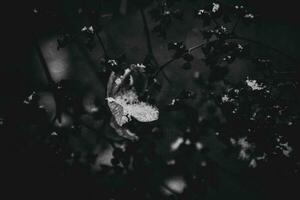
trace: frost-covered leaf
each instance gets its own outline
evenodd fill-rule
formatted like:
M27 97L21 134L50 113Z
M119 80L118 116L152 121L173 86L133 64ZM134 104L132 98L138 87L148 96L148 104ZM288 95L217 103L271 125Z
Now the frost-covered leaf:
M124 92L113 98L108 96L107 101L110 108L110 109L118 124L121 126L130 121L132 116L136 119L141 122L150 122L158 119L158 113L159 115L158 109L144 102L139 102L137 94L133 91L135 90L129 90Z
M157 108L145 102L139 101L137 93L135 87L135 77L133 76L133 72L143 73L146 67L142 64L135 65L131 65L131 67L126 69L125 70L123 75L117 75L113 72L112 72L108 82L107 89L107 98L106 98L109 108L112 113L113 119L116 123L112 126L120 136L132 138L134 134L127 129L123 128L123 125L131 121L132 117L141 122L151 122L157 120L159 116L159 112Z

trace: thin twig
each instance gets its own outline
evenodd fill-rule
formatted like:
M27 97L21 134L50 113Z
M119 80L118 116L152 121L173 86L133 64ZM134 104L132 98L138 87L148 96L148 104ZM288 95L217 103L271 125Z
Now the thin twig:
M212 18L212 20L215 24L215 25L219 27L220 25L216 19Z
M242 40L256 44L262 46L280 54L288 58L294 62L298 64L299 62L298 60L283 52L282 51L275 48L271 46L264 44L261 42L247 38L239 36L234 36L232 37L227 38L230 39L235 39ZM169 60L165 63L159 67L159 69L155 72L154 77L154 78L158 76L161 71L170 64L174 62L176 60L180 59L181 57L177 58L173 58ZM206 41L208 42L201 43L190 48L188 50L189 53L199 48L200 48L210 42L212 41ZM150 89L154 84L154 83L150 85Z
M90 15L88 15L89 19L90 23L91 21L92 26L94 29L94 33L96 36L96 37L98 40L102 48L104 55L105 59L108 59L109 57L103 41L100 35L99 34L97 28L96 30L97 25L93 20ZM88 11L85 5L86 4L82 5L82 7L86 14L88 14Z
M179 58L173 58L168 61L159 67L159 69L155 72L154 77L158 76L158 75L163 69L176 60L180 59L182 57L177 57ZM187 51L190 53L199 48L200 48L205 45L209 42L211 41L206 41L208 42L204 42L194 46L188 49Z
M101 37L98 32L95 32L95 34L102 48L105 58L108 59L109 57L106 49L103 41Z
M289 55L282 51L271 46L265 44L259 41L254 40L249 38L247 38L240 36L236 36L231 39L234 39L242 40L244 41L253 43L263 47L271 50L283 56L284 56L292 61L296 64L299 64L299 61L295 58Z
M153 50L150 34L150 32L146 17L144 10L144 9L141 8L140 11L142 18L144 26L145 34L146 34L147 46L148 54L152 59L153 60L155 65L158 66L160 65L158 64L157 60L154 55ZM164 77L167 81L170 85L171 84L171 80L170 79L166 74L164 71L162 73Z
M45 74L49 85L50 85L50 91L52 91L54 97L56 110L55 108L55 114L52 120L51 121L52 124L55 123L56 119L58 119L60 123L61 119L59 115L60 113L59 98L57 92L56 83L53 79L49 70L49 68L45 59L43 55L42 50L38 42L38 40L36 36L34 36L34 45L36 50L38 54L39 59L43 68Z
M233 34L237 27L239 23L241 18L238 18L233 27L231 31L231 34Z
M154 61L156 61L156 60L153 53L152 43L151 42L150 33L148 25L146 18L145 13L143 9L140 9L140 13L141 13L144 26L146 37L147 43L147 47L149 55L153 56Z
M98 130L85 123L81 120L79 118L79 121L80 125L81 125L90 130L96 133L99 133L100 130ZM108 137L103 134L99 135L101 134L97 135L98 136L104 139L114 148L116 148L116 145L115 145L113 140L112 139ZM105 123L104 121L103 123Z
M170 64L177 60L181 58L181 57L176 58L178 57L174 58L173 58L169 60L159 67L157 71L154 74L153 78L156 78L162 70ZM209 42L211 41L207 41L203 43L201 43L192 47L187 50L190 53L199 48L200 48ZM152 87L154 86L155 82L153 82L149 87L148 91L151 91Z
M54 86L56 84L52 77L50 72L49 69L49 68L46 61L44 57L40 46L37 38L35 36L34 41L34 46L36 50L40 61L42 66L48 82L51 85L49 86Z

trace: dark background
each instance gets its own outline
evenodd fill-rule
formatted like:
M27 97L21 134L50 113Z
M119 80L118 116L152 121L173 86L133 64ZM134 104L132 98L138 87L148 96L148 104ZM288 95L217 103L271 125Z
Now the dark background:
M77 1L10 1L6 4L2 3L1 10L3 17L1 32L5 34L2 38L2 45L4 61L0 68L0 114L7 116L13 121L9 129L1 131L3 146L9 150L6 154L9 171L3 171L8 177L5 182L13 191L10 195L36 196L43 199L44 196L56 198L74 198L87 199L86 194L95 193L93 180L87 179L84 170L81 175L79 170L69 176L63 178L59 174L61 170L61 161L51 154L45 154L43 146L28 149L24 143L26 137L22 133L22 128L18 126L26 117L27 113L20 109L20 104L31 89L43 89L46 84L46 79L37 60L36 53L33 49L33 32L37 33L46 60L52 69L53 77L56 81L65 78L71 78L79 81L78 86L79 95L95 94L99 97L103 96L103 87L94 74L95 67L100 64L102 51L98 46L90 53L79 45L75 44L59 51L56 50L56 36L57 26L60 22L46 17L36 23L31 12L34 7L59 11L67 21L71 22L70 29L82 28L82 23L72 16L81 2ZM300 57L299 45L300 25L297 1L289 0L276 2L270 0L260 1L249 1L250 5L262 15L262 21L260 25L250 27L244 26L239 27L239 32L247 36L263 42L279 49L296 58ZM105 24L101 34L110 53L117 56L125 51L132 62L139 62L145 53L145 40L140 15L130 3L126 14L121 15L119 11L120 1L108 1L102 0L103 6L105 11L112 14L112 18ZM264 199L271 196L273 188L264 185L264 189L261 189L261 185L257 179L246 181L239 177L235 177L224 172L220 172L222 177L221 182L222 187L218 193L212 192L208 199L230 198L235 199ZM199 42L199 32L193 21L185 20L185 24L178 22L169 32L167 41L182 40L186 42L189 47ZM183 73L176 66L174 62L174 66L165 71L174 82L173 87L166 86L159 98L159 103L165 103L173 95L183 87L182 82L189 86L194 87L189 79L194 71L189 72L179 77ZM166 61L169 55L166 49L167 43L153 34L152 38L154 51L160 64ZM247 63L237 63L230 73L231 80L237 81L244 77L248 70ZM278 191L274 191L274 198L278 195L289 198L293 191L293 184L289 183L291 187ZM205 66L200 60L201 56L194 61L195 69L205 73ZM231 163L225 162L224 166L238 172L240 168L240 163ZM224 158L219 158L218 144L213 141L213 145L216 149L216 158L222 163ZM85 2L87 6L92 8L99 2L90 0ZM195 3L183 3L187 10L192 9ZM279 63L285 63L284 58L277 58ZM210 1L204 1L199 4L204 4ZM285 184L283 181L278 188ZM151 26L150 17L147 18ZM229 3L236 1L225 1ZM51 109L51 103L48 102Z

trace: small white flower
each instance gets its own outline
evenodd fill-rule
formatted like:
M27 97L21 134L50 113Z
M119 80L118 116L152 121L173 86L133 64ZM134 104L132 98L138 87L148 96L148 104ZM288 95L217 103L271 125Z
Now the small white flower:
M185 142L186 145L190 145L191 143L191 142L188 138Z
M167 10L165 11L164 11L163 15L169 15L171 13L169 12L171 11Z
M261 90L265 88L266 87L261 84L258 84L256 80L250 80L247 76L246 84L253 90Z
M230 141L232 145L236 145L236 140L234 138L230 138Z
M186 187L186 182L183 177L179 176L174 176L176 177L172 177L166 180L165 183L169 188L177 193L182 193ZM168 192L170 191L165 191Z
M81 30L82 32L89 31L90 33L94 33L94 28L92 26L86 27L88 26L84 26Z
M213 12L214 13L218 11L220 7L220 5L216 3L213 3L212 13Z
M137 64L136 67L145 69L147 67L143 64Z
M89 26L91 27L88 27L88 30L93 33L94 31L94 30L93 26Z
M198 15L200 16L205 13L205 10L201 9L198 11ZM174 45L176 45L175 42Z
M222 101L223 103L228 102L232 102L233 100L234 99L230 99L226 93L222 98Z
M249 14L245 14L244 17L249 19L253 19L254 17L254 15L250 13Z
M203 149L203 144L200 142L196 142L195 145L197 150L199 150Z
M195 72L194 73L194 78L196 79L200 77L200 73L201 72L197 71Z
M233 108L235 109L231 112L234 114L238 111L237 108Z
M243 160L248 160L250 156L249 151L249 150L253 150L254 148L254 146L247 141L247 137L241 137L243 138L239 138L236 144L240 147L239 158Z
M117 78L115 81L116 86L117 85L120 85L122 82L121 78Z
M52 136L56 136L59 135L55 132L52 132L51 135Z
M173 165L177 162L173 159L168 161L167 160L167 165Z
M87 30L87 27L85 26L80 30L83 32Z
M220 28L223 32L227 31L226 27L222 26Z
M112 66L116 66L117 64L118 63L114 60L109 60L106 62Z
M177 101L177 99L172 99L171 103L169 104L173 106L174 106Z
M239 51L241 51L245 48L240 44L239 43L237 47Z
M33 100L33 96L37 93L33 91L30 95L31 96L28 96L23 102L24 104L28 104Z
M265 152L262 156L256 157L256 160L264 160L266 158L267 154Z
M255 159L252 159L249 164L249 167L254 168L257 166L257 163Z
M185 140L181 137L179 137L172 143L171 144L171 151L176 151L179 147L184 141Z
M290 146L289 146L288 142L284 143L279 144L279 145L278 149L279 147L282 151L283 155L286 155L284 156L289 157L291 152L293 151L292 147Z

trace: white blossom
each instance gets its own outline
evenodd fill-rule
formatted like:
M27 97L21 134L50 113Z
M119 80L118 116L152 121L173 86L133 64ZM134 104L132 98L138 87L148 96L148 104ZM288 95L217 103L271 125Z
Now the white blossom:
M205 13L205 10L201 9L198 11L198 15L200 15L200 16ZM175 42L174 45L176 45Z
M266 87L261 84L258 84L256 80L250 80L247 76L246 84L253 90L261 90L265 88Z
M176 161L173 159L168 161L167 160L167 165L175 165Z
M106 62L112 66L116 66L117 64L118 63L114 60L109 60Z
M186 145L190 145L191 143L191 142L188 138L185 142Z
M88 26L84 26L81 30L82 32L89 31L89 32L94 33L94 28L92 26L86 27Z
M56 136L59 135L55 132L52 132L51 135L52 136Z
M199 150L203 149L203 144L200 142L196 142L195 145L197 150Z
M33 96L37 93L33 91L23 102L24 104L28 104L33 100Z
M182 193L186 187L186 182L183 177L179 176L175 176L175 177L168 178L165 182L166 186L170 187L169 188L177 193ZM169 193L169 191L166 191L166 193Z
M218 11L220 7L220 5L216 3L213 3L212 13L213 12L214 13Z
M185 140L181 137L178 137L175 141L171 143L171 151L176 151L179 147L184 141Z
M284 156L289 157L291 152L293 151L292 147L290 146L289 146L288 142L284 143L279 144L279 145L278 149L279 147L282 151L283 155L286 155Z
M249 19L253 19L254 17L254 15L250 13L249 14L245 14L244 17Z
M257 166L257 163L255 159L252 159L249 164L249 167L254 168Z
M248 160L250 156L249 151L253 150L254 149L254 145L250 144L247 140L247 137L242 137L237 140L236 145L240 147L239 158L243 160Z
M147 67L143 64L139 64L139 63L135 66L139 68L145 69Z
M232 102L233 100L234 99L230 99L226 93L222 98L222 101L223 103L228 102Z

